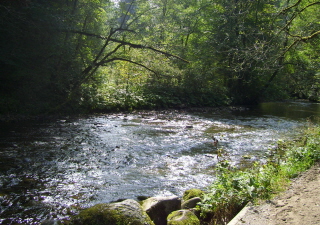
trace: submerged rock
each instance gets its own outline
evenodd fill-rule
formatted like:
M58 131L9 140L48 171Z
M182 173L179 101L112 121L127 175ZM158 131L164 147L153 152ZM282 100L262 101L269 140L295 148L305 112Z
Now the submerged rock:
M173 196L169 197L152 197L147 199L143 201L142 206L143 210L146 211L146 212L155 224L156 225L167 225L167 216L172 212L181 209L181 200L176 196Z
M251 159L253 157L250 155L243 155L242 158L245 159Z
M179 210L171 213L167 218L167 224L170 225L200 225L200 221L196 215L190 211L188 210Z
M146 213L142 209L139 203L131 199L129 199L124 201L115 203L105 204L98 204L90 208L86 209L79 213L79 215L75 216L72 221L72 224L77 225L111 225L115 224L120 225L128 225L126 224L135 225L154 225L154 224Z
M40 224L43 225L59 225L63 224L59 221L54 219L49 219L44 221Z

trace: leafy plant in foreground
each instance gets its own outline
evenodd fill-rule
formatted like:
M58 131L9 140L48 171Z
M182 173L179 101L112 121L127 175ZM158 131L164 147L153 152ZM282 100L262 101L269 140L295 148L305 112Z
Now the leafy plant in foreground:
M231 166L227 160L223 159L219 162L216 168L217 172L217 177L215 181L209 188L203 199L202 203L199 205L201 209L203 220L210 224L225 224L229 222L235 214L236 214L249 202L256 202L260 199L269 199L288 185L289 179L295 177L301 172L306 170L320 160L320 126L313 126L308 128L302 138L298 141L279 142L277 151L284 153L275 155L276 159L269 162L263 165L255 164L252 168L241 170Z

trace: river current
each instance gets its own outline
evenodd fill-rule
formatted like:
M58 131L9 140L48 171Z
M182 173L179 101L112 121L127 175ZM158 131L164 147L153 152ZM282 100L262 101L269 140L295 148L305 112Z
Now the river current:
M320 112L320 104L305 102L287 102L285 103L264 103L254 107L238 107L207 109L200 109L189 111L144 111L125 114L117 114L95 115L77 118L63 118L47 121L26 121L11 123L2 123L0 141L0 224L38 224L47 219L67 219L80 209L102 202L109 202L127 198L136 199L140 196L173 195L181 195L188 188L204 188L212 183L215 178L215 166L218 161L217 151L223 152L233 165L248 166L257 161L265 162L279 139L295 138L308 122L315 121ZM213 137L219 140L217 147L213 143Z

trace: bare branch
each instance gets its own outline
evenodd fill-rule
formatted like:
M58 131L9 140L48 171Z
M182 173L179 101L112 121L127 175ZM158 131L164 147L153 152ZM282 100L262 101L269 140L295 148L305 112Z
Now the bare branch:
M131 60L123 58L116 57L114 58L113 58L99 62L99 65L104 66L104 64L106 64L110 62L117 61L125 61L139 66L144 68L149 71L157 75L159 74L155 71L144 65L140 63L135 62Z
M298 0L296 3L291 6L288 7L280 11L282 12L278 13L280 14L278 15L283 14L289 10L295 7L301 3L302 1L303 0Z
M142 45L138 44L135 44L128 42L115 39L109 39L114 42L121 43L121 44L129 46L133 48L148 49L162 54L169 57L173 57L178 59L184 62L188 63L190 62L180 57L163 51L156 49L152 47Z
M309 36L306 36L301 38L301 41L306 41L311 39L315 37L320 34L320 30L316 32L315 32Z
M104 56L101 60L102 61L104 61L105 60L113 54L117 52L120 47L124 45L122 44L120 44L114 48L115 49L111 51Z
M123 61L131 63L139 66L142 67L156 75L158 77L162 76L160 77L172 78L172 77L167 75L161 74L161 75L157 72L142 64L131 60L129 59L117 57L113 58L107 60L99 62L100 66L104 66L104 64L106 64L110 62L117 61Z
M68 32L80 34L87 36L89 36L105 40L106 39L111 36L118 32L122 32L124 31L133 33L137 33L133 30L121 28L116 28L118 29L111 29L110 34L107 36L100 35L94 34L88 32L73 30L62 30L60 31L67 32Z
M146 46L140 44L136 44L129 42L111 38L111 34L112 35L118 31L126 31L133 32L133 31L125 29L115 29L117 30L112 31L108 37L104 36L81 31L69 31L69 32L81 34L83 35L95 37L101 39L106 39L113 42L119 43L123 45L129 46L133 48L148 49L162 54L168 57L173 57L182 61L186 63L188 63L190 62L178 56L171 54L167 52L162 51L152 47Z
M303 8L292 15L291 19L287 22L285 26L283 26L279 32L279 33L283 31L291 25L291 24L297 16L305 10L312 6L319 4L320 4L320 2L313 2L315 3L311 3ZM282 14L284 14L284 12L293 7L297 6L301 1L298 1L297 3L292 6L285 9L280 12L279 15Z
M286 54L287 52L297 44L300 42L305 42L316 37L316 36L320 34L320 30L316 32L315 32L309 36L299 37L284 51L282 55Z
M299 13L303 12L305 10L310 7L315 5L320 4L320 2L313 2L315 3L311 3L299 11Z

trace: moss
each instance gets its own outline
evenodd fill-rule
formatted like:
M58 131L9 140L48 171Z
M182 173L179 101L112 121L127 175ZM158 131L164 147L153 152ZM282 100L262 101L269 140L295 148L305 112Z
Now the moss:
M81 212L73 219L73 223L81 225L88 224L104 225L105 224L117 224L118 219L119 221L119 216L115 210L110 210L108 204L99 204L87 209L86 209Z
M84 210L74 217L72 221L72 224L77 225L107 225L111 224L116 225L144 225L145 223L140 220L138 218L125 213L124 212L125 208L120 207L116 209L109 204L98 204L90 208ZM153 224L153 222L146 215L147 221L148 219L148 224Z
M178 210L180 211L175 211L170 214L169 215L167 218L168 223L166 224L171 225L200 225L200 222L197 216L190 211L188 210Z
M204 192L202 190L198 189L188 189L190 190L186 190L183 195L183 200L186 201L195 197L200 197L201 199L204 194Z

